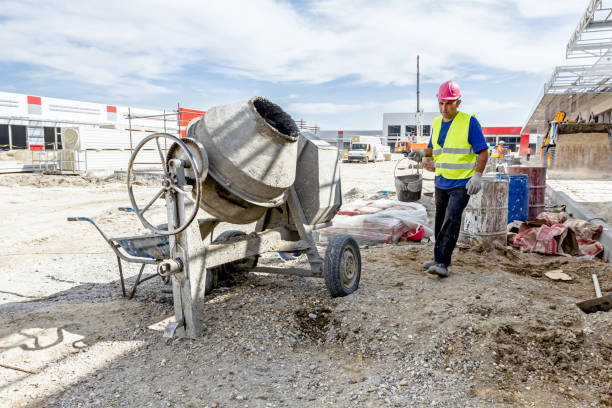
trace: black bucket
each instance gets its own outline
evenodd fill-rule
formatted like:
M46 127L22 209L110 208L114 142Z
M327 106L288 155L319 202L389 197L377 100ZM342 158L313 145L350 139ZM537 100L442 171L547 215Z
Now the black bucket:
M416 169L416 173L404 175L396 175L398 164L405 159L401 159L396 165L394 170L395 186L398 200L404 202L412 202L417 201L421 198L422 188L422 176L418 164L414 165Z

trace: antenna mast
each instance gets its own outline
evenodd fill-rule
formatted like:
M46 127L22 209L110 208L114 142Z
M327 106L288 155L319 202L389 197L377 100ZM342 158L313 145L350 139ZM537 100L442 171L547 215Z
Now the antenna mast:
M416 114L417 120L417 138L414 142L420 142L423 136L422 132L423 128L422 123L422 113L420 107L420 72L419 61L420 57L417 54L417 110Z

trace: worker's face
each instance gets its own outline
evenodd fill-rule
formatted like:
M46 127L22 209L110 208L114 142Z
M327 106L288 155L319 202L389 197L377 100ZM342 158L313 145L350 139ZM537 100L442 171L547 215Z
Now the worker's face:
M457 113L457 110L461 102L461 100L450 101L446 100L439 100L439 110L445 120L453 120Z

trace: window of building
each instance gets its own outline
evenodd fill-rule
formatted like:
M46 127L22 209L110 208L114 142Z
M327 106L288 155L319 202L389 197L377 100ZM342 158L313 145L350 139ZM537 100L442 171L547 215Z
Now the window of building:
M406 135L416 135L417 133L417 126L415 125L406 125Z
M388 136L400 136L401 132L401 126L399 125L389 125L388 128Z
M423 135L428 136L432 135L431 134L431 126L429 125L423 125Z
M61 128L51 127L44 127L44 135L45 149L50 150L58 150L62 148L61 141Z
M0 125L0 150L9 150L9 142L8 125Z
M20 125L11 125L12 147L14 149L27 149L26 126Z

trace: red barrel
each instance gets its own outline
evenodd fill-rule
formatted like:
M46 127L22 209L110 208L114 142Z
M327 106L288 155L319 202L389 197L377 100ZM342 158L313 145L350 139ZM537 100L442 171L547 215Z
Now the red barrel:
M539 214L545 210L545 200L546 178L546 167L511 166L507 168L507 174L527 174L530 183L528 220L534 220L537 216Z

